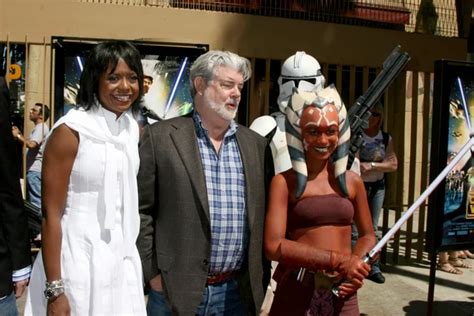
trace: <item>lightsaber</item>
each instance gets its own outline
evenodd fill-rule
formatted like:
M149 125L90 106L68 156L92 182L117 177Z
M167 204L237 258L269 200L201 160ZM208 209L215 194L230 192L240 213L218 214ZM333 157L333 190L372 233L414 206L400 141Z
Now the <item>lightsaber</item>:
M173 88L171 92L167 103L165 107L164 113L164 117L166 117L166 113L167 113L174 99L176 92L178 86L182 76L184 70L188 60L188 57L185 57L180 68L179 72L174 84Z
M468 109L464 93L464 90L462 82L460 78L458 77L457 79L459 91L460 93L462 104L465 115L465 120L469 131L472 131L471 122L469 113L469 109Z
M471 148L474 144L474 133L471 132L469 141L464 145L453 159L442 171L413 204L373 248L361 259L368 264L374 257L388 242L393 236L427 198L455 166ZM331 291L335 295L339 297L339 285L345 281L342 281L337 284L335 284ZM304 271L300 271L299 276L302 274L304 277ZM298 280L302 281L302 277Z

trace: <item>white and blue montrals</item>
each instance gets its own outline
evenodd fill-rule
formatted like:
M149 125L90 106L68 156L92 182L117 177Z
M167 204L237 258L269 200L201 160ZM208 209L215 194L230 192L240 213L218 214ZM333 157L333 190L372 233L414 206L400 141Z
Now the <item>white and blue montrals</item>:
M317 92L299 92L296 88L286 109L286 135L289 153L292 163L292 167L296 174L297 181L295 197L299 198L302 195L306 186L307 176L307 170L305 154L300 123L301 116L305 108L309 106L313 106L321 109L329 105L333 105L336 109L338 114L338 129L339 129L337 146L331 157L331 161L334 167L334 175L343 194L348 197L348 192L345 180L345 175L348 157L348 152L350 137L350 128L346 109L342 100L334 85L330 85L324 89L322 89Z

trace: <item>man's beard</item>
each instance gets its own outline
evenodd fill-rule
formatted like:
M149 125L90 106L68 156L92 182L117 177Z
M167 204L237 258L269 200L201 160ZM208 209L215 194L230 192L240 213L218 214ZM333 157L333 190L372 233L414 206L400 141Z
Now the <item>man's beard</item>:
M227 121L232 121L235 117L237 113L238 108L238 104L236 104L236 101L232 101L236 106L235 110L229 110L225 107L228 102L222 104L218 104L215 102L210 100L210 99L206 93L205 92L205 97L207 106L220 116L223 119Z

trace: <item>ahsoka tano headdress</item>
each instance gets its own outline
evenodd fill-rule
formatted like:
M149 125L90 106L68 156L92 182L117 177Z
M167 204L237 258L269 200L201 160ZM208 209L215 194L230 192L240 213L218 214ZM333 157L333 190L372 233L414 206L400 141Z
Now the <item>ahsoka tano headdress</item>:
M285 124L287 143L292 163L293 169L297 175L296 194L296 198L300 198L305 189L307 180L307 169L300 125L300 118L304 109L308 106L314 106L321 108L330 103L334 104L337 110L339 119L339 140L335 151L331 156L331 161L334 165L335 175L338 181L340 189L345 196L348 196L348 192L345 179L345 174L348 158L348 153L350 138L350 126L347 117L347 111L334 85L331 85L318 92L299 92L295 89L286 108L286 119Z

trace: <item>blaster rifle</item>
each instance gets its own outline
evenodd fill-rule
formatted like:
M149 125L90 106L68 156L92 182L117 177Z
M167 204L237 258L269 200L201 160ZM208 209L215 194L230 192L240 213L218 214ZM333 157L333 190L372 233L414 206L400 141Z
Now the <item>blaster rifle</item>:
M385 91L395 79L411 58L406 52L402 52L400 46L397 46L384 61L382 71L380 72L364 94L359 97L349 110L348 114L351 130L351 136L347 169L350 169L354 160L356 154L363 140L362 133L364 129L368 127L368 120L371 114L370 110L377 102Z

